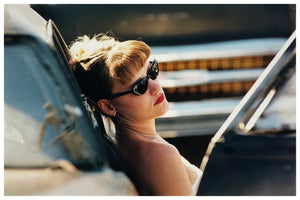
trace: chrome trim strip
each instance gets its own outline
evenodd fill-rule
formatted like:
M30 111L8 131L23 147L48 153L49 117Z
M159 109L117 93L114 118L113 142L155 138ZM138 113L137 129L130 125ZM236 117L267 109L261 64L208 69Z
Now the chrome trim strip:
M284 44L287 38L261 38L257 39L252 39L231 41L210 43L206 44L185 45L175 46L152 46L151 48L152 54L149 59L155 58L160 62L174 61L189 60L196 59L219 58L229 57L244 56L254 55L271 54L276 54Z
M163 88L169 88L189 86L196 85L200 85L212 83L228 82L241 81L256 80L260 75L264 69L243 69L241 70L224 70L218 71L196 70L187 70L164 72L166 71L161 71L159 76L159 80Z
M241 98L237 97L235 98L224 98L205 100L197 101L175 102L171 102L169 103L170 107L168 112L163 116L160 118L168 118L187 117L194 116L207 115L226 114L230 114L236 106L240 102Z

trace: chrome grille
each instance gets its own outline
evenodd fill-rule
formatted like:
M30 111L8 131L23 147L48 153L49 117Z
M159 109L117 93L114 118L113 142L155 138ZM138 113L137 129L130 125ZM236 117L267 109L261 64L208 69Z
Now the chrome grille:
M216 70L244 69L263 68L264 68L269 64L272 59L273 59L274 55L273 54L271 55L265 55L249 56L229 57L225 58L203 59L199 59L184 61L176 61L164 62L160 62L160 70L163 71L173 71L184 70L199 69L203 69L211 71Z
M251 87L254 83L256 81L239 81L237 82L230 82L214 83L202 85L189 86L185 87L169 88L164 88L167 98L170 101L194 100L200 99L215 98L224 97L237 96L244 95Z
M168 72L174 71L187 70L193 70L198 69L210 71L232 70L247 69L255 69L264 68L270 63L274 56L274 54L270 55L245 56L233 57L222 58L204 59L200 59L185 61L178 61L160 62L160 70ZM169 101L197 100L201 99L214 98L226 97L241 96L245 95L246 93L251 87L254 84L255 80L234 80L230 81L220 82L206 83L197 85L193 85L180 87L172 87L164 88L165 93Z

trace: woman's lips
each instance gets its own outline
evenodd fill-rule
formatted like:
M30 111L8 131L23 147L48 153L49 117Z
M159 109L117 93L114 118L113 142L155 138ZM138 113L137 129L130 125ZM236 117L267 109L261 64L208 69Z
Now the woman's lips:
M164 98L164 93L162 93L158 98L154 105L156 105L164 101L165 97Z

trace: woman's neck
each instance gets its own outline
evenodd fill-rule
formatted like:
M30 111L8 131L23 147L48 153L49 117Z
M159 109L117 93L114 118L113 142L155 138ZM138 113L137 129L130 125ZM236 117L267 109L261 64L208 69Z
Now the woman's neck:
M115 122L118 133L119 132L129 133L130 132L137 133L141 135L153 137L158 136L158 135L155 128L155 121L154 119L141 121L133 121L127 120L123 118L118 117Z

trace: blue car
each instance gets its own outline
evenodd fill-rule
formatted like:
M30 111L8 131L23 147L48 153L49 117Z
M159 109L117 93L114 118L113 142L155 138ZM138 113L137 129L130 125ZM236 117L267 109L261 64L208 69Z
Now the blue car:
M94 124L89 113L86 99L82 96L68 62L68 53L67 48L57 28L51 20L46 21L27 5L5 5L4 58L4 195L101 195L138 195L134 186L121 169L122 165L115 150L108 139L101 131L104 131L103 124Z

